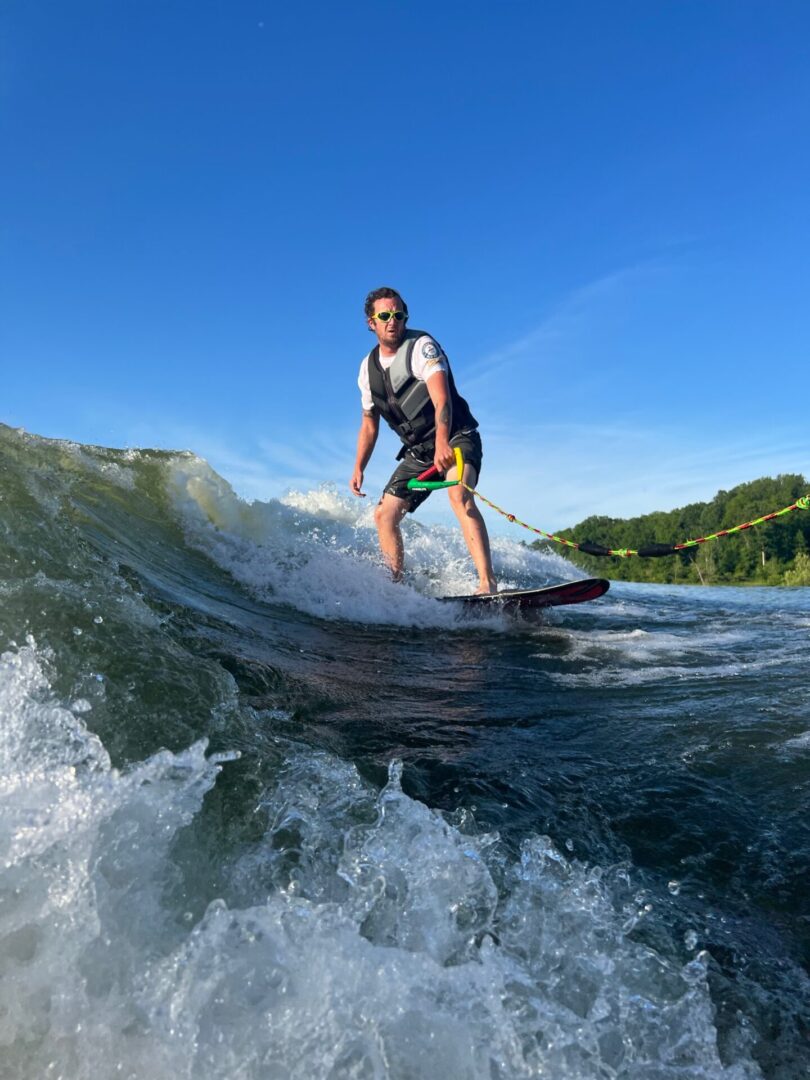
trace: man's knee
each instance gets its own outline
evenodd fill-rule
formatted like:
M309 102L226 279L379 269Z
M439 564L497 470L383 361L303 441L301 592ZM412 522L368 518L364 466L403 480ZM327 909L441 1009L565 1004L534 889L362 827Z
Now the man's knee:
M459 485L447 489L450 502L452 507L456 513L464 513L469 512L470 508L474 508L474 500L472 494Z
M397 526L406 512L407 507L404 501L392 496L385 494L375 508L374 515L375 522L378 527L393 527Z

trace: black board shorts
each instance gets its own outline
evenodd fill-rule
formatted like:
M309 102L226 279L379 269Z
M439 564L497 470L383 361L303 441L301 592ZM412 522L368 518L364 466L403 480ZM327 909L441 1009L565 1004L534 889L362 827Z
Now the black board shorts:
M433 464L433 455L425 460L408 451L390 478L383 492L404 500L408 504L407 512L412 513L433 493L429 490L408 490L407 485L409 480L418 476ZM450 447L460 447L465 465L469 464L476 471L476 479L480 476L482 457L482 445L479 432L475 429L456 433L450 440Z

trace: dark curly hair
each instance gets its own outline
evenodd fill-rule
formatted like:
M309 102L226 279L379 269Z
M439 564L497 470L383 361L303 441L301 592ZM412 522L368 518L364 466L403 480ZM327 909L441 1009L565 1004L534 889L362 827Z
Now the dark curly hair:
M395 289L388 287L380 287L370 292L365 299L364 311L367 318L371 318L374 313L374 305L376 300L381 299L394 299L399 301L407 318L408 315L408 308L406 303L400 294Z

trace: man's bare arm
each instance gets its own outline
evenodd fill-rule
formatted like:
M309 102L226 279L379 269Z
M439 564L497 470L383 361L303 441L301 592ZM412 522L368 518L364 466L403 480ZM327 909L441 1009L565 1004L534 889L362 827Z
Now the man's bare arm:
M350 482L350 488L357 497L365 497L365 493L361 490L365 469L370 459L377 440L379 429L379 416L377 411L374 407L372 410L364 410L358 437L356 458L354 472Z
M452 422L452 405L450 399L447 378L445 372L439 371L429 377L426 384L435 412L436 431L434 465L443 472L453 466L455 460L449 441Z

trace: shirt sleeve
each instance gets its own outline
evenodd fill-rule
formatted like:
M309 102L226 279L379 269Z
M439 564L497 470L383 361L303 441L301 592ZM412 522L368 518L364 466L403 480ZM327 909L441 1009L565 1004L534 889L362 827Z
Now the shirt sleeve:
M366 356L361 363L359 371L357 383L360 390L362 409L367 412L373 409L373 401L370 390L370 383L368 373L368 357Z
M424 335L416 341L411 358L411 365L414 376L421 381L426 382L434 374L441 371L447 373L449 368L447 359L434 339L428 335Z

